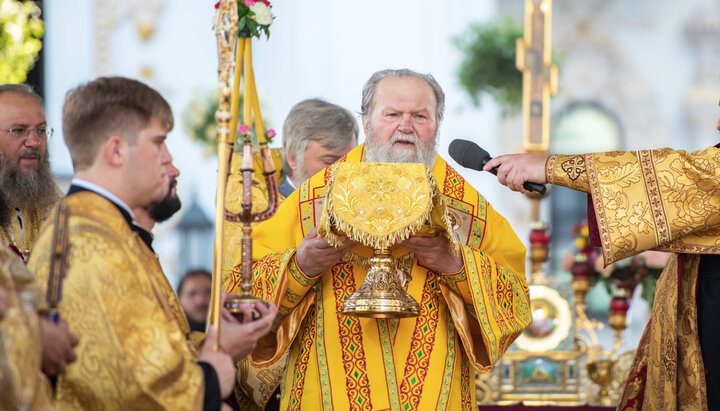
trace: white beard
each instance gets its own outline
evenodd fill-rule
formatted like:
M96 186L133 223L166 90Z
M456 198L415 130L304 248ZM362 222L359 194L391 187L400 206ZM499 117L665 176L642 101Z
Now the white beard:
M437 139L436 135L429 144L423 144L419 138L414 134L407 134L396 132L387 142L378 142L371 124L368 128L368 134L365 146L365 154L367 161L374 162L401 163L424 163L431 169L433 168L436 156L435 147ZM404 148L394 147L394 143L398 141L408 141L414 143L414 148Z

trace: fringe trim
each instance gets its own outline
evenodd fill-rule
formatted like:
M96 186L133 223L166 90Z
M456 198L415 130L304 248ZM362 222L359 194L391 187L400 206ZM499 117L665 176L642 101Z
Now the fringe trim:
M332 229L334 228L345 234L349 238L371 248L388 248L407 239L427 224L433 224L433 219L442 223L443 233L449 243L449 252L456 257L459 253L460 245L453 232L449 217L436 181L430 169L426 166L426 174L429 180L431 200L420 218L406 227L387 236L377 236L356 228L338 219L333 204L330 194L334 187L337 170L339 163L333 167L332 173L325 190L326 194L321 220L318 225L318 236L326 238L331 246L341 246L340 236ZM343 259L355 263L365 268L369 267L368 259L349 251ZM414 260L414 254L410 253L400 258Z

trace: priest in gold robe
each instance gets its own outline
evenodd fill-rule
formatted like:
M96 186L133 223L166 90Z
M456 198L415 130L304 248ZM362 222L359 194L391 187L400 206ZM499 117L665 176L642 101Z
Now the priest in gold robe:
M651 318L640 341L631 370L618 406L618 410L720 410L720 355L717 348L720 343L720 332L716 321L720 312L720 148L710 147L693 153L668 149L569 155L535 156L526 154L499 156L489 162L486 169L498 166L498 180L514 190L523 192L522 182L552 183L588 193L588 217L592 243L601 247L605 265L650 249L675 253L658 280Z
M26 261L38 236L41 225L60 196L51 171L47 149L47 139L52 136L52 128L48 127L41 97L30 87L24 84L2 84L0 88L0 194L0 240L9 246Z
M44 297L34 276L10 248L0 244L0 318L0 410L54 410L49 381L41 371L43 355L43 340L38 312L44 308Z
M61 410L219 410L232 388L234 368L230 355L212 350L217 337L212 328L201 348L190 341L188 324L175 294L162 271L157 257L134 230L132 209L149 205L165 196L170 185L168 172L172 159L164 142L173 125L171 108L158 92L137 81L118 77L96 79L69 92L63 106L63 133L72 158L75 174L68 196L62 200L67 206L68 253L64 256L67 266L58 311L81 340L77 348L78 359L57 382L56 407ZM51 245L55 227L48 223L41 232L28 266L37 273L41 284L48 284L51 261L54 257Z
M524 276L525 249L505 219L433 150L444 107L444 93L433 77L408 70L386 70L375 73L364 86L361 109L366 143L349 152L340 162L415 162L428 164L441 191L442 199L451 216L454 235L460 244L456 253L450 252L448 239L441 235L430 237L413 236L400 243L416 256L400 267L409 279L407 291L421 305L419 318L377 319L342 315L342 304L363 282L368 270L341 258L356 244L350 240L335 248L324 238L317 238L317 228L331 168L326 168L304 183L283 203L275 216L254 230L254 294L276 304L283 319L275 333L262 340L251 356L252 364L261 369L272 365L290 351L282 386L281 409L390 409L397 410L420 409L475 410L475 370L488 371L531 320L527 285Z

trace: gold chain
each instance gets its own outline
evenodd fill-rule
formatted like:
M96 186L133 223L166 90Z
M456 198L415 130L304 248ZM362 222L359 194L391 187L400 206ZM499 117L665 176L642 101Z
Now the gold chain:
M23 227L21 228L18 218L14 215L11 219L9 227L4 227L0 228L0 236L5 243L13 246L22 254L23 260L27 260L33 245L38 236L42 221L41 210L34 210L31 212L26 209L21 209L23 221Z

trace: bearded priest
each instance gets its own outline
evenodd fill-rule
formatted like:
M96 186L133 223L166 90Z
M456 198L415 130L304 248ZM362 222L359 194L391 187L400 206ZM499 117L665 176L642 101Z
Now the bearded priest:
M276 304L282 319L275 333L265 336L251 356L251 364L260 368L271 366L290 350L281 391L281 409L475 409L475 371L488 372L531 320L528 291L524 273L525 249L506 220L473 188L435 152L438 127L443 117L445 94L432 76L405 70L382 70L372 75L363 88L361 110L366 142L348 153L339 162L368 162L425 163L432 172L445 206L455 219L452 228L459 245L454 251L447 236L413 236L399 243L415 255L399 267L410 280L406 290L420 305L420 314L417 318L379 319L342 315L342 303L363 283L368 269L342 258L357 242L347 240L335 248L317 232L331 170L330 166L309 179L285 200L274 217L254 229L254 295Z

